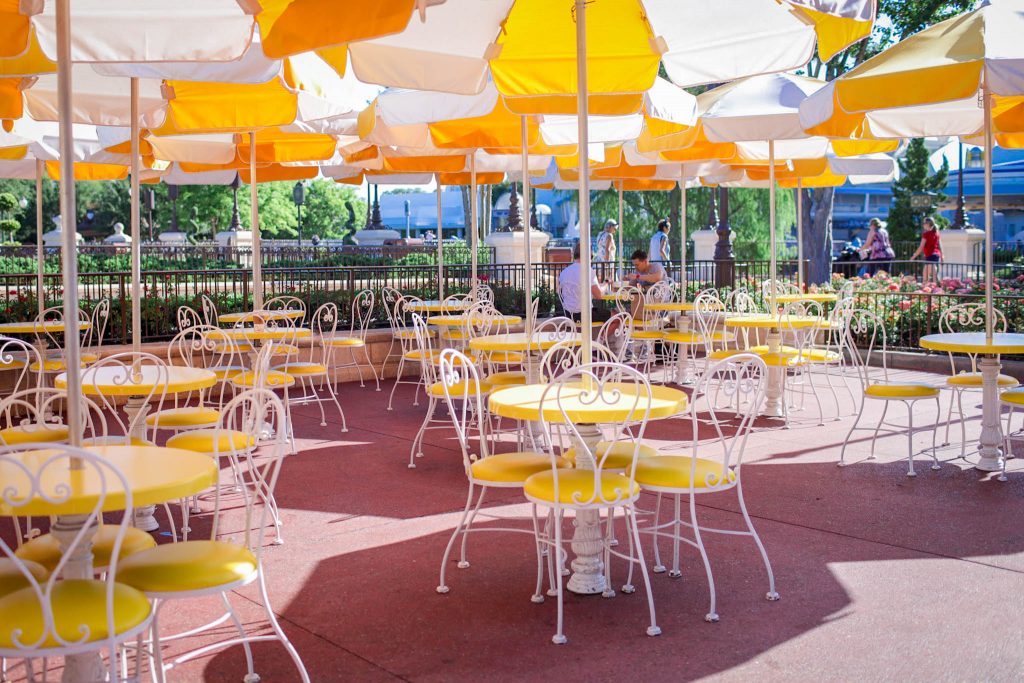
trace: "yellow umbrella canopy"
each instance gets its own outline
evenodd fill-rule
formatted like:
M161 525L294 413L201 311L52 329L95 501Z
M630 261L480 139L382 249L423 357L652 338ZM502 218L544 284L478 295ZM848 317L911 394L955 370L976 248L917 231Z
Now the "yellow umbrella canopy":
M981 134L985 116L976 97L984 90L992 96L992 127L997 140L1015 141L1024 130L1024 49L1020 38L1024 33L1024 3L1016 0L989 3L974 11L936 24L906 39L835 80L800 104L801 122L809 133L839 138L893 138Z

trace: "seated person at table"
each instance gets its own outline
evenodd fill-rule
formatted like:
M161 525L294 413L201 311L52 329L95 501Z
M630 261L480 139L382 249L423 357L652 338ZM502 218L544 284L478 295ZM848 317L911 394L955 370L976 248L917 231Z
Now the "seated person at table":
M667 279L666 271L660 263L651 261L647 252L640 250L635 250L630 257L636 272L629 274L626 277L629 282L645 289L660 281Z
M578 241L573 250L573 262L559 274L558 283L558 291L563 307L565 316L579 323L581 316L580 275L581 277L580 248ZM592 304L596 301L600 301L603 294L595 272L592 268L590 273L591 293L591 311L592 321L603 322L608 320L612 313L609 309L597 307Z

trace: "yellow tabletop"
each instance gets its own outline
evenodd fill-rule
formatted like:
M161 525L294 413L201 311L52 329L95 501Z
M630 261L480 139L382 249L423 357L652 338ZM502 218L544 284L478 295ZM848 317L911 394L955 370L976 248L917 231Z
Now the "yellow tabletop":
M248 322L256 319L269 320L293 319L297 320L304 317L304 311L298 310L274 310L276 311L244 312L227 313L218 315L218 321L223 324L236 324L244 319Z
M657 303L646 303L644 309L648 311L685 312L693 311L694 307L693 302L661 302Z
M464 325L466 321L466 316L462 315L440 315L428 317L427 321L429 324L437 326L447 326L451 327ZM522 323L522 318L518 316L506 315L495 316L494 320L496 323L508 325L516 325Z
M153 365L141 365L141 376L139 380L126 382L126 368L109 366L89 368L81 372L82 392L89 395L122 396L144 396L154 390L163 392L165 384L167 393L180 393L208 388L214 386L217 380L216 374L210 370L180 366L168 366L165 374ZM61 373L54 379L55 388L65 389L67 384L67 373Z
M562 407L572 422L578 424L617 423L642 418L645 407L636 403L635 385L624 383L605 384L605 395L614 390L620 391L618 403L609 404L602 399L599 406L577 400L585 391L581 388L575 389L576 396L567 400L566 389L562 394ZM551 385L543 384L530 384L504 388L492 393L489 398L489 407L492 412L501 416L519 420L538 420L545 390ZM652 386L651 419L670 417L684 410L687 405L687 396L683 391L662 386ZM559 407L554 387L543 401L543 418L550 423L563 421L562 411Z
M307 328L273 327L247 327L225 330L226 337L235 341L255 341L303 339L308 339L312 337L312 331Z
M0 334L35 334L40 332L61 333L65 332L65 324L61 321L48 321L43 323L33 322L13 322L0 324ZM79 330L85 330L90 327L90 323L84 321L79 323Z
M838 299L838 295L834 293L805 293L803 294L783 294L776 297L776 302L784 304L808 301L822 303L835 303Z
M806 328L820 326L825 319L818 316L774 316L767 314L730 317L725 319L724 325L728 327L769 329L774 328Z
M411 302L406 305L407 310L414 312L439 312L464 310L470 307L472 303L468 301L460 301L444 302L437 300L421 301Z
M616 292L611 293L607 293L602 295L599 299L606 301L626 301L630 299L631 295L628 293ZM637 296L637 292L633 292L631 296Z
M991 342L986 342L985 333L981 332L965 332L961 333L949 333L928 335L920 338L920 346L926 349L938 351L978 354L1013 354L1024 353L1024 334L1014 333L998 333L994 334Z
M582 340L580 334L567 334L551 332L543 332L535 335L531 342L530 335L523 333L513 333L481 336L470 340L469 345L472 350L481 351L528 351L546 350L563 341L573 344L581 344Z
M119 468L125 476L133 497L132 506L154 505L196 494L211 486L217 481L218 471L215 460L199 452L152 446L98 446L84 449L102 456ZM41 477L41 491L55 500L49 501L37 496L23 506L11 507L0 496L0 516L40 516L86 514L94 510L101 488L97 468L91 466L81 470L69 470L66 458L47 466ZM123 510L125 506L124 487L106 469L106 494L103 511ZM25 465L30 472L36 473L44 462L58 452L54 450L38 450L8 454ZM16 491L25 486L25 473L10 462L0 462L0 480Z

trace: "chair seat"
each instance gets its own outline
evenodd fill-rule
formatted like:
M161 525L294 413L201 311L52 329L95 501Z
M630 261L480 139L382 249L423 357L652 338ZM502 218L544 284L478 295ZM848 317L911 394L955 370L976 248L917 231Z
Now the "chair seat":
M779 352L781 353L770 353L758 354L760 358L764 361L767 366L789 368L803 366L805 362L795 356Z
M640 458L654 457L658 456L658 450L649 445L641 443L637 449L632 442L625 441L610 442L602 441L597 444L595 454L599 459L604 457L603 470L616 470L629 468L634 458L634 453L638 454ZM570 448L562 455L575 466L576 462L576 448Z
M770 350L768 345L759 345L748 348L748 352L760 355L769 353ZM781 345L779 351L781 354L796 356L799 352L797 348L785 345Z
M283 343L274 345L271 351L272 355L294 355L298 354L300 350L298 346L292 344Z
M21 369L25 368L28 364L26 360L18 358L11 358L5 362L1 357L0 359L0 371Z
M522 364L524 361L524 354L512 351L493 351L488 354L488 358L491 362L507 364Z
M539 472L550 471L552 465L550 456L542 453L528 452L516 452L492 455L474 462L471 467L473 477L478 480L500 483L523 483L531 476ZM564 458L559 457L556 461L559 467L565 468L570 467L570 463Z
M635 479L642 486L670 489L691 489L691 472L695 469L693 488L716 488L735 483L736 474L730 467L725 475L725 482L722 481L723 473L722 463L712 460L682 455L660 455L656 457L642 458L637 464Z
M413 340L417 338L414 330L399 330L393 332L393 337L397 339L408 340ZM436 336L435 330L426 330L426 336L432 338Z
M27 542L15 551L15 555L20 559L37 563L49 571L54 571L61 557L62 552L57 538L50 533L36 537ZM102 524L93 538L93 567L102 568L109 565L114 543L119 530L119 526ZM133 554L157 546L156 542L152 535L129 525L125 530L119 558L123 559Z
M346 347L353 348L365 346L365 342L361 339L352 337L335 337L327 340L328 345L332 347Z
M1024 406L1024 389L1014 389L1012 390L1002 392L999 397L1001 402L1016 406Z
M82 363L91 364L98 362L100 358L99 354L95 353L88 352L80 354L80 360Z
M670 319L666 318L651 318L653 319L641 320L633 320L633 327L635 330L644 329L659 328L668 323Z
M85 439L81 443L81 447L108 446L121 446L126 445L152 447L157 445L153 442L143 438L132 437L126 440L126 437L122 435L110 435Z
M271 371L278 372L282 372L291 376L313 376L327 374L327 367L321 364L310 362L300 362L298 363L289 363L274 367Z
M907 384L876 384L869 386L865 391L865 395L880 398L927 398L939 396L939 388L924 384L909 383Z
M58 372L57 373L66 371L67 367L63 358L49 358L44 360L41 367L38 361L31 363L30 370L34 372L48 372L46 373ZM84 360L79 362L81 367L85 368L87 364Z
M449 391L454 400L466 395L468 381L468 394L470 397L474 396L477 390L477 384L475 380L462 380L450 386ZM445 398L445 388L443 382L435 382L429 388L429 392L432 397ZM493 390L493 386L486 381L479 382L479 393L486 394Z
M181 433L170 437L165 444L169 448L180 448L212 455L216 453L225 454L249 449L256 447L256 436L235 430L200 429Z
M0 597L4 596L30 586L29 582L22 572L22 568L28 571L36 581L41 583L49 577L50 572L42 565L34 561L21 559L20 564L9 558L0 558Z
M490 374L486 377L484 381L493 386L505 386L526 385L526 373L523 371L504 371Z
M601 472L599 476L599 498L595 498L595 475L593 471L572 469L558 470L558 499L555 501L555 476L553 471L549 469L531 476L524 482L524 493L530 499L545 502L555 502L565 505L581 504L588 505L600 505L606 502L623 502L633 499L639 495L640 487L635 481L631 481L620 473L608 472Z
M265 386L269 388L286 387L294 385L295 381L294 377L285 372L275 371L266 372L265 381ZM243 371L232 376L231 381L233 385L243 388L250 388L255 387L257 373L253 371Z
M95 642L107 639L112 635L129 633L146 623L151 613L151 606L148 598L139 590L118 582L113 587L113 610L114 634L108 633L107 604L107 583L89 579L67 579L55 583L50 598L53 622L52 628L62 640L69 642ZM44 620L39 599L33 588L25 588L0 598L0 648L15 649L14 634L21 643L36 643L44 634ZM49 634L37 648L57 648L61 644Z
M707 357L711 360L721 360L745 353L750 353L753 351L741 349L721 349L710 352Z
M220 412L215 409L203 406L191 406L164 410L150 415L146 419L146 426L155 426L161 428L184 428L208 426L215 426L220 418Z
M242 366L221 366L219 367L207 368L215 374L218 380L230 380L240 373L245 372L246 368Z
M201 540L165 544L134 555L119 563L117 576L118 581L147 593L175 593L208 589L232 584L252 578L257 569L257 557L247 548L238 544L223 541Z
M657 340L662 339L666 336L664 332L660 330L634 330L631 334L632 339L639 340Z
M223 343L214 344L213 351L217 353L225 353L229 352L238 353L251 353L255 351L255 347L251 343L245 342L227 342Z
M946 378L946 385L953 387L979 388L983 386L982 373L976 372L967 373L965 372ZM1020 384L1015 378L1002 374L998 375L997 383L1000 388L1016 387Z
M406 360L413 360L418 361L423 358L423 353L418 349L407 352L403 354ZM429 357L434 364L439 364L442 351L432 350L429 353ZM479 357L472 353L464 354L473 364L479 362ZM462 362L456 358L454 359L457 364Z
M32 423L7 428L0 430L0 439L6 445L14 445L37 442L44 443L65 441L68 437L68 429L65 425Z
M800 358L806 362L813 363L834 363L839 362L843 357L837 352L826 349L818 348L814 349L806 349L800 354Z

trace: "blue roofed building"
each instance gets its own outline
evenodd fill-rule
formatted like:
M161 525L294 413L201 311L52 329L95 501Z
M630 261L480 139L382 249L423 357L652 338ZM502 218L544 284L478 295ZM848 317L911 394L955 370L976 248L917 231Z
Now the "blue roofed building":
M996 242L1024 242L1024 150L1017 150L996 148L992 159L993 171L993 237ZM981 228L984 224L984 161L982 149L965 147L964 153L965 161L963 173L965 204L971 224ZM950 172L947 186L943 192L948 196L941 208L943 215L952 220L956 208L958 180L960 171L957 156L958 145L952 144L943 150L950 163Z

